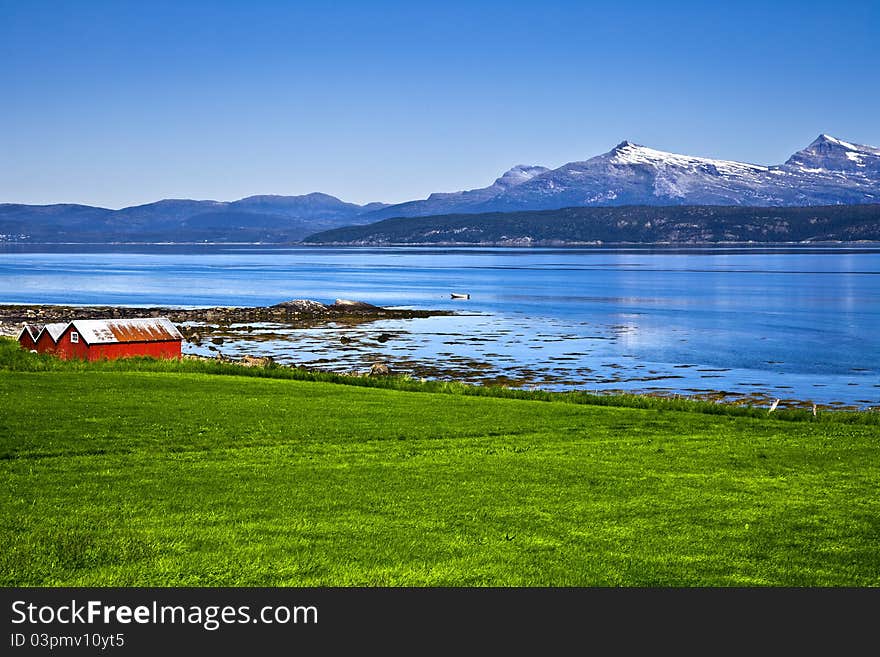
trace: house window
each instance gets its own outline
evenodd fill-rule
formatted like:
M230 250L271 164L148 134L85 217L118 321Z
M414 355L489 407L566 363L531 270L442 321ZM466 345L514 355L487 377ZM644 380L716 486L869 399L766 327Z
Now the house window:
M73 331L70 335L70 342L73 343L78 343L79 341L79 336L78 332Z

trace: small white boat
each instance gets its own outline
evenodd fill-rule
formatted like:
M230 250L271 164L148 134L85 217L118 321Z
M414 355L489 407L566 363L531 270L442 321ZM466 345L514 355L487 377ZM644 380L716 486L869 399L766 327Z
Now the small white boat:
M451 293L451 298L454 299L468 299L470 298L470 294L464 293Z

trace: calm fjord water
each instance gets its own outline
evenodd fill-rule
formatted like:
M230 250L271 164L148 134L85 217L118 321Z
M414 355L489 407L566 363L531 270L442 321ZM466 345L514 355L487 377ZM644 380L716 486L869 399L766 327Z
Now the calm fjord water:
M221 347L185 345L190 353L270 354L278 360L341 370L362 369L380 357L404 371L430 376L430 365L471 381L508 380L515 384L561 389L664 391L695 395L719 390L730 394L880 407L880 248L555 249L421 248L112 247L25 248L8 246L0 251L0 303L31 303L205 306L253 306L304 297L330 303L339 297L392 306L459 310L459 316L284 331L268 325L233 331ZM451 292L470 293L470 301L451 300Z

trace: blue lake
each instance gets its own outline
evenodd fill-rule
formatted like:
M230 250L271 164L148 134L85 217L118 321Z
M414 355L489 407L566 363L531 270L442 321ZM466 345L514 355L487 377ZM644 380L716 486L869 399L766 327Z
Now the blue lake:
M256 306L302 297L329 303L340 297L391 306L458 310L461 315L289 331L281 336L277 327L248 327L211 350L233 356L249 353L336 370L358 370L381 358L404 372L422 373L421 363L447 368L458 378L475 381L510 380L516 385L561 389L626 390L695 395L724 392L731 398L742 396L858 406L880 406L880 248L547 249L459 248L279 248L234 246L176 247L30 247L0 246L0 303L33 303L200 306ZM186 344L185 351L209 354L208 347ZM451 292L470 293L470 300L451 300Z

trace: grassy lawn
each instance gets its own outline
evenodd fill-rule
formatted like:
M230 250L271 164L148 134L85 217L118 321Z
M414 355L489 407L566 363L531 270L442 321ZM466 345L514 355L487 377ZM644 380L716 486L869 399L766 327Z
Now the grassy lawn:
M112 370L86 367L48 371L0 371L0 583L6 585L182 586L186 585L297 586L351 585L478 586L880 586L880 424L796 421L652 408L643 409L356 387L331 383L197 373Z

